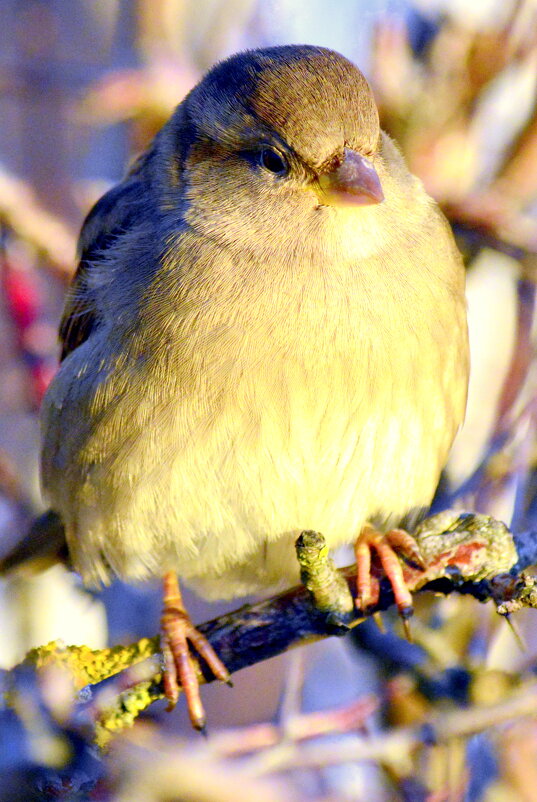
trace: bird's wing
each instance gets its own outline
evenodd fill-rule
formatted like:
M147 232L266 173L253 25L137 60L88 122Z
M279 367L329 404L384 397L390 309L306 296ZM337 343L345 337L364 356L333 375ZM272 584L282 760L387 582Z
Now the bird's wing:
M147 184L144 180L152 154L150 149L137 159L122 182L110 190L98 200L87 216L83 224L78 244L79 260L77 269L67 296L59 330L61 346L61 361L88 338L97 321L97 313L92 300L92 293L88 291L90 274L93 268L98 265L102 268L108 249L140 219L140 215L147 200Z

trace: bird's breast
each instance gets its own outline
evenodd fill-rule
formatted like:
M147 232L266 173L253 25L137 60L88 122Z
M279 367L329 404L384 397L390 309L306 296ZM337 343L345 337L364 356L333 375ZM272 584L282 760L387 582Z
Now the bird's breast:
M318 273L296 291L276 292L249 312L247 299L228 316L203 318L203 310L170 334L171 347L159 350L157 358L136 362L128 382L122 366L123 393L113 380L99 390L100 413L94 395L90 414L101 418L75 456L69 457L72 493L62 479L63 515L79 533L72 547L75 563L90 582L110 570L99 564L100 553L115 572L126 578L161 572L164 562L192 581L203 581L206 593L222 596L270 585L287 573L281 559L266 569L274 543L286 543L285 564L291 565L293 539L301 529L319 529L331 545L352 542L365 520L377 515L397 517L430 501L464 406L464 392L450 393L449 386L462 343L437 336L454 311L450 307L443 322L427 297L412 305L381 292L371 296L366 283L345 289Z

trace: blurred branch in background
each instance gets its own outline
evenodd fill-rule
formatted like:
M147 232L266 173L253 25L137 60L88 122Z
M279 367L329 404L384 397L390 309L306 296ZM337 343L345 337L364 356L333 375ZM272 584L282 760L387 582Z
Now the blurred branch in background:
M499 241L533 253L537 252L537 223L534 215L528 214L530 204L536 201L537 168L537 9L534 3L513 4L511 14L504 23L484 29L468 29L462 20L447 18L436 30L420 53L413 52L406 27L390 18L379 24L376 34L372 80L379 105L383 127L399 142L412 171L421 177L428 191L443 207L453 224L463 223L474 231L481 230Z
M14 236L28 245L36 256L41 259L44 266L52 270L64 281L68 281L73 274L76 249L76 235L73 227L60 217L46 210L38 200L28 183L17 178L0 169L0 221Z

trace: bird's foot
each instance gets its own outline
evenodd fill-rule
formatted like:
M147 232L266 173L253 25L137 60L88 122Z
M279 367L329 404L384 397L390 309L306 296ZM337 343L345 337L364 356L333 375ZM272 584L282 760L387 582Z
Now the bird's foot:
M401 555L420 567L425 567L416 540L408 533L401 529L393 529L384 534L380 533L372 526L366 525L362 530L355 544L355 550L357 569L357 589L356 606L362 610L375 603L378 597L378 582L373 589L373 579L371 575L371 559L374 552L391 584L396 604L404 623L413 614L412 597L404 579L402 565L398 556Z
M194 626L184 607L178 581L174 572L168 572L164 577L164 591L163 608L161 616L161 648L164 661L164 674L163 678L164 692L168 702L168 710L173 710L178 699L180 685L184 692L192 726L199 731L204 731L206 718L200 694L198 673L190 651L191 645L209 667L216 678L231 684L229 673L209 642Z

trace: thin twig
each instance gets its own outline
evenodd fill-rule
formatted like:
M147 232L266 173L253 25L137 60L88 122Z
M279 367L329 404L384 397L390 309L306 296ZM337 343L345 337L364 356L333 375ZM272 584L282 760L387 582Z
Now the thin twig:
M396 728L377 736L340 739L335 743L299 745L295 743L286 743L265 751L259 756L253 758L243 767L248 776L258 776L269 773L299 768L316 768L360 761L375 761L398 769L411 763L413 752L420 747L446 743L455 738L467 737L513 720L537 716L537 686L533 684L530 688L506 701L486 707L479 707L442 714L431 718L427 723L414 727Z

